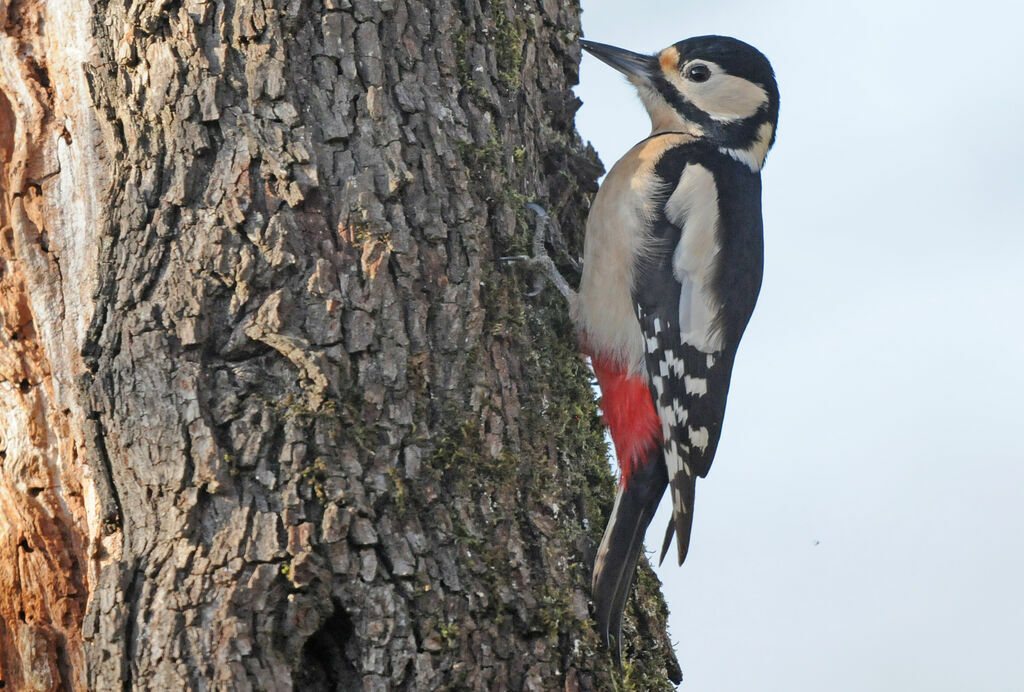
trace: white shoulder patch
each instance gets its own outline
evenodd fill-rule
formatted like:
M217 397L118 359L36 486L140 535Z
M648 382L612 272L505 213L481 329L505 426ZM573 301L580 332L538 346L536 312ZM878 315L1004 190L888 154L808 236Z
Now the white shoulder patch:
M680 330L683 341L706 353L713 353L723 348L721 331L712 328L720 307L711 284L714 274L720 247L718 238L719 218L718 192L713 175L707 168L698 164L689 164L666 204L666 217L683 231L673 256L673 273L681 288L679 311Z

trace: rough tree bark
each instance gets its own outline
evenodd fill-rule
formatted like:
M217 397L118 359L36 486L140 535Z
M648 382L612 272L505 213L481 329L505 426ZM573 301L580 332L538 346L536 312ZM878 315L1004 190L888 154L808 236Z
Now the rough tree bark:
M538 200L561 222L552 242L562 261L580 253L582 221L600 166L573 129L580 10L553 0L128 0L0 0L0 687L14 690L109 689L548 689L663 688L679 671L665 632L665 609L652 573L643 566L628 614L628 670L619 676L598 644L588 615L588 575L614 489L589 380L559 296L523 297L528 278L494 260L527 249L531 233L523 202Z

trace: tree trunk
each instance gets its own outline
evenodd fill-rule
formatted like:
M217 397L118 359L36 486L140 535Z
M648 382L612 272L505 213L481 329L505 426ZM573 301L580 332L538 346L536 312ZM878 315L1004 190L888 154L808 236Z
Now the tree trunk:
M582 223L600 166L573 129L580 9L551 1L217 0L0 0L0 582L0 688L17 690L206 689L611 689L614 677L639 689L663 688L678 675L657 582L645 566L626 619L628 672L617 674L590 623L588 596L591 566L614 489L586 365L577 354L565 303L551 291L528 299L529 277L495 259L527 250L532 230L523 203L535 199L560 222L552 246L561 262L580 254Z

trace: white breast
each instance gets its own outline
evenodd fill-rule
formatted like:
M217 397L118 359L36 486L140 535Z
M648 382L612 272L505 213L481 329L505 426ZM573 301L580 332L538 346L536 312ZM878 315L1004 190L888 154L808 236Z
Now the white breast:
M648 223L653 210L650 205L658 182L653 169L660 157L667 149L692 140L693 136L685 134L664 134L644 141L632 148L609 172L594 200L587 224L583 272L576 315L578 324L589 347L629 368L630 372L636 374L643 371L644 350L643 337L635 315L631 294L634 258L648 238Z

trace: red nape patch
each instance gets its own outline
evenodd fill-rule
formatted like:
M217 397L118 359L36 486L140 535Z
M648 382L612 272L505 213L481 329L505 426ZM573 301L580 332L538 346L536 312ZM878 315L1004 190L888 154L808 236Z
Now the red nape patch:
M620 483L625 486L633 472L645 462L650 451L661 443L661 422L655 410L646 378L640 375L629 377L627 369L614 361L591 355L592 366L602 391L601 407L604 419L610 431L615 447L621 472Z

